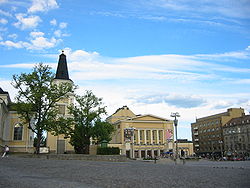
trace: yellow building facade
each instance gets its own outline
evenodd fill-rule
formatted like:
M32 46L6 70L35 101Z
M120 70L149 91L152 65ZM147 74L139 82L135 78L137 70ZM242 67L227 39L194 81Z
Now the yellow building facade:
M165 152L173 151L174 147L174 139L173 121L153 115L136 115L126 106L121 107L114 114L107 118L107 121L115 126L115 131L109 144L110 147L119 147L122 155L126 155L131 158L151 158L158 157Z
M11 100L8 92L4 91L0 88L0 146L3 151L4 145L8 145L10 149L10 152L17 152L32 153L34 152L33 145L34 135L32 131L27 127L28 125L23 123L20 118L18 113L15 111L11 109Z
M178 155L182 157L190 157L194 155L193 142L191 141L186 140L188 139L178 139L178 145L177 143L178 151ZM176 142L175 143L176 145Z

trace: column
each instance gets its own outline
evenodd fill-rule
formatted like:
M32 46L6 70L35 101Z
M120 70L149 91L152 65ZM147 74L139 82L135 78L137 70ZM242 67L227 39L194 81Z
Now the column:
M158 149L157 152L157 156L160 157L160 149Z
M141 150L139 148L138 153L138 157L141 158Z
M154 131L150 130L150 144L153 144L153 132Z
M159 130L156 130L156 144L159 144Z
M140 129L137 130L137 135L138 139L137 140L137 144L140 144Z
M147 151L149 150L145 150L145 158L149 157L148 156Z
M151 153L151 157L154 158L154 150L152 148Z
M147 140L146 135L147 137L146 132L146 130L144 130L144 142L146 146L147 144Z

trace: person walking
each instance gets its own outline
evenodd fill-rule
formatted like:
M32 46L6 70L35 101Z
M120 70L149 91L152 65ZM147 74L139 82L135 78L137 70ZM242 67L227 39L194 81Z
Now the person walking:
M6 156L7 157L8 157L9 149L10 148L6 145L5 144L4 152L2 156L2 158Z

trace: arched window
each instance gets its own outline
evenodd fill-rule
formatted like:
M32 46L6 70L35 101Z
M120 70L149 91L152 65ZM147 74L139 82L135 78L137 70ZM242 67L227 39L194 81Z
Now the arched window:
M22 140L23 126L22 125L18 123L18 125L17 123L14 127L14 140Z

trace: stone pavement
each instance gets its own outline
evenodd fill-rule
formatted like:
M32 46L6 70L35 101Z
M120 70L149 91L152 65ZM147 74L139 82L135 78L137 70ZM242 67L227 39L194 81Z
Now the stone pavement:
M110 162L92 161L70 160L51 160L35 158L20 158L12 156L8 158L0 158L0 188L54 188L60 187L75 188L88 187L92 188L99 187L117 187L121 188L126 187L137 188L151 187L155 188L176 187L200 187L204 187L208 188L217 187L233 188L238 187L242 188L249 187L250 183L250 161L224 162L198 161L187 161L185 165L179 164L175 165L173 162L165 161L166 162L159 161L155 164L153 162L134 161L126 162Z

